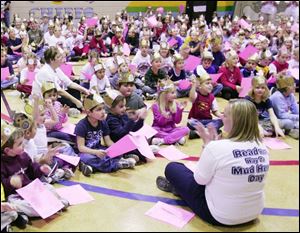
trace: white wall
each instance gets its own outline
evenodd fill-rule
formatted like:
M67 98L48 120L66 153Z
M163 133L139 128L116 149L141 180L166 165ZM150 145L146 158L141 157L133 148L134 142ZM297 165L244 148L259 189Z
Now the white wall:
M93 16L94 13L97 13L100 17L104 15L109 15L111 19L115 16L116 12L119 12L123 9L125 9L130 1L55 1L11 1L11 17L16 13L22 18L26 18L28 19L31 12L35 14L35 17L40 18L44 13L48 13L50 17L52 17L57 14L62 16L66 13L71 12L73 15L74 19L79 19L83 14L88 18ZM54 4L57 2L59 4Z

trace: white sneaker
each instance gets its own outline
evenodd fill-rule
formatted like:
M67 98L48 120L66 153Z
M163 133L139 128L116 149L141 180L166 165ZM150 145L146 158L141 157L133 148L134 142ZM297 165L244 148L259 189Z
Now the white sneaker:
M164 140L160 138L153 138L152 141L151 145L152 144L153 145L157 145L158 146L164 143Z
M157 154L160 149L159 146L155 145L150 145L150 147L152 151L155 155L156 152Z
M181 145L184 145L186 141L185 137L183 137L177 142Z
M126 158L128 159L121 158L118 163L119 169L124 169L133 168L136 164L136 163L135 159L131 158Z
M81 112L77 109L75 108L70 108L68 112L68 114L69 116L74 118L78 118Z
M294 139L299 140L299 129L292 129L289 133L288 135Z

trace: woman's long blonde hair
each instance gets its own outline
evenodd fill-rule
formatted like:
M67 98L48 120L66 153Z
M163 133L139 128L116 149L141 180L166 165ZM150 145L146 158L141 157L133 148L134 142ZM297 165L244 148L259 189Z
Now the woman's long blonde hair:
M229 113L232 120L232 128L228 134L227 138L237 141L255 141L258 143L262 141L259 130L258 123L258 117L257 110L255 106L251 101L244 99L229 100Z

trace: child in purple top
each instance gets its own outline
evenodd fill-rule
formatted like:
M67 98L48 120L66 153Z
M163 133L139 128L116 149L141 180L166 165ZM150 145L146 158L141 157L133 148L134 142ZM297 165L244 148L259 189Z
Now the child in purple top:
M182 119L182 113L187 104L187 102L180 103L176 103L175 99L176 97L176 92L174 84L170 81L161 81L158 86L158 95L157 102L152 105L152 109L154 117L153 123L152 125L158 132L152 140L152 144L158 145L163 144L169 144L178 143L182 145L185 143L185 137L189 132L188 127L176 127L176 124L180 123Z

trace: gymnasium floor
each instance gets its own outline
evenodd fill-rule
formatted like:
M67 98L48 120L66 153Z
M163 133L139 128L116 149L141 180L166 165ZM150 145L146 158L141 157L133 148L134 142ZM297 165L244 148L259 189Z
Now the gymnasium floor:
M91 202L69 207L67 211L55 215L45 220L41 219L32 220L32 225L28 225L25 230L13 227L13 231L81 231L189 231L193 232L200 231L210 232L214 231L254 231L262 232L273 231L299 231L299 147L298 142L288 136L284 141L290 145L293 149L276 151L270 149L270 156L271 164L265 188L265 208L263 212L255 222L245 226L229 228L212 226L195 217L181 229L148 217L144 214L158 201L162 201L189 210L177 197L159 190L155 184L156 177L162 175L169 160L160 158L129 170L121 170L115 173L108 174L98 173L94 174L90 177L85 177L78 170L70 181L65 181L60 184L55 184L55 188L65 185L81 184L95 199ZM190 160L196 161L200 154L202 142L200 139L190 140L183 146L177 147L184 153L191 156ZM12 109L19 111L23 110L24 104L16 90L5 90L5 94ZM185 125L187 117L191 104L184 111L182 124ZM223 111L226 101L219 98L217 100L221 111ZM150 126L152 122L152 114L150 110L146 121ZM1 98L1 113L8 114ZM74 66L75 74L79 74L80 66ZM76 123L78 119L70 119L71 123ZM183 159L183 163L190 162ZM147 100L147 105L152 103ZM297 100L299 96L297 92Z

